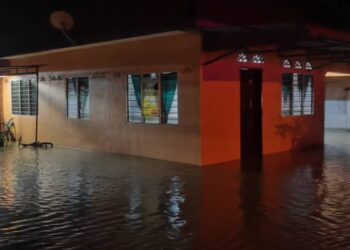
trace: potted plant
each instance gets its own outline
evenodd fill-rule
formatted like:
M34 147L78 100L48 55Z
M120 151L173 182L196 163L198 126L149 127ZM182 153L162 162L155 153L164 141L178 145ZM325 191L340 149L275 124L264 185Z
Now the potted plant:
M2 132L0 132L0 147L1 147L5 146L6 138L5 134Z

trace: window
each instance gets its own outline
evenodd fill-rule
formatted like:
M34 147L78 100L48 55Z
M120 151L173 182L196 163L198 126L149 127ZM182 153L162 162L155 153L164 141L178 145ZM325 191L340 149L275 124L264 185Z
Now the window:
M306 75L294 73L284 73L282 79L282 115L285 116L311 115L314 114L314 100L313 79L311 75Z
M168 124L178 124L178 84L177 73L171 72L167 73L154 73L138 75L133 74L128 76L128 121L138 123L150 123L157 124L161 123Z
M83 119L87 119L90 117L89 88L89 82L87 77L83 78L73 78L67 79L67 84L66 89L67 93L67 117L70 118Z
M12 81L11 84L11 92L12 110L12 114L15 115L36 115L37 113L37 109L36 105L37 99L37 84L36 80L32 79L33 80L28 80Z

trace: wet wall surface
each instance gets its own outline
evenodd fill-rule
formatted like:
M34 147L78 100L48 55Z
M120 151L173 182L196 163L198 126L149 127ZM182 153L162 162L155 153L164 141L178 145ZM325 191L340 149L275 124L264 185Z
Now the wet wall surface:
M245 164L233 162L202 168L192 166L98 152L61 148L49 150L19 149L15 147L0 148L0 249L350 249L350 132L327 131L325 148L314 148L292 153L275 154L265 157L261 163Z

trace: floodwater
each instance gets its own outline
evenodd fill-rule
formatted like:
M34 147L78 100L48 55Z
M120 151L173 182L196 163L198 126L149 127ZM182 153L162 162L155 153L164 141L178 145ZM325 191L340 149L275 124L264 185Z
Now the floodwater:
M57 147L51 150L9 147L0 149L0 249L224 249L350 249L350 132L330 131L326 135L326 144L324 148L315 148L293 153L283 153L265 157L260 165L241 166L238 161L205 168L98 152Z

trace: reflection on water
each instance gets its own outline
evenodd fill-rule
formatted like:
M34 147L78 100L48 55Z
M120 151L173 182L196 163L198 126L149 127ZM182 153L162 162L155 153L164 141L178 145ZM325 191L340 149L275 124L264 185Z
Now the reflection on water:
M262 162L262 167L252 165L242 166L240 162L222 164L212 168L205 168L202 172L202 199L200 229L201 227L201 246L208 249L350 249L350 133L328 132L326 140L327 144L324 148L310 149L299 152L278 154L265 157Z
M199 219L196 213L199 197L199 168L178 164L86 151L57 148L50 150L19 149L13 148L0 148L0 249L116 249L133 249L137 248L152 249L171 248L175 246L180 248L193 247L195 233L192 229L187 229L188 225L195 226ZM185 204L187 197L192 203Z
M30 149L0 148L0 249L350 249L350 133L338 132L329 132L326 139L327 145L323 148L304 150L300 152L278 154L265 157L260 163L241 164L237 161L204 168L104 153L58 148L46 151Z
M182 219L182 213L181 209L182 205L185 201L185 197L183 193L183 187L184 185L179 177L175 176L171 180L170 186L166 192L167 196L167 202L165 203L166 207L165 211L164 211L167 216L168 226L168 238L176 239L181 230L186 224L186 220Z

